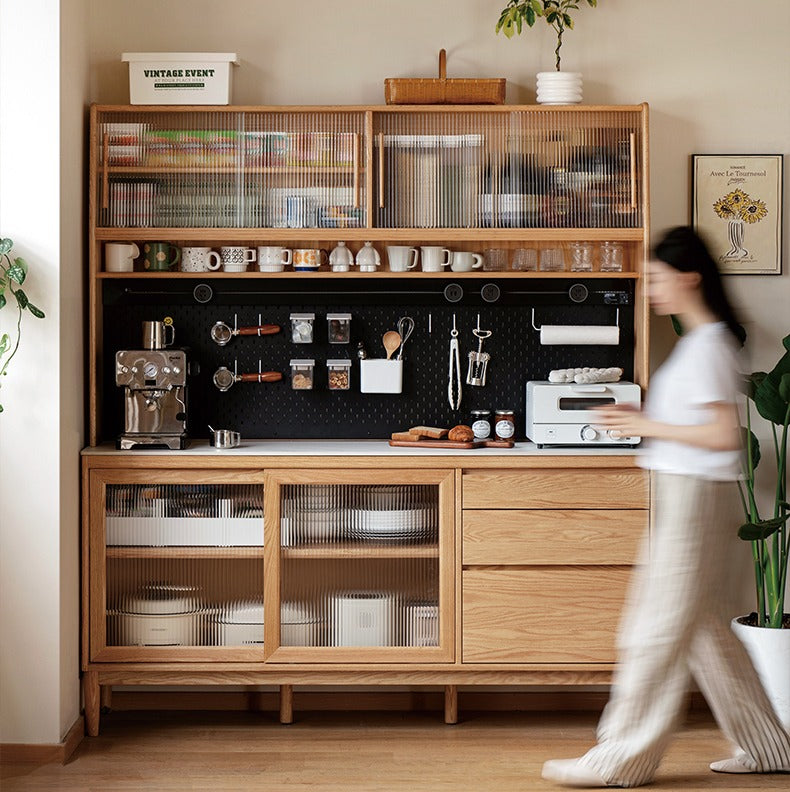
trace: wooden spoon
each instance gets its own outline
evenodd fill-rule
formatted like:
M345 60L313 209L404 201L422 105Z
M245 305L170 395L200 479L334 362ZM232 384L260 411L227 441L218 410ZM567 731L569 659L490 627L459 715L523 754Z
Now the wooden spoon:
M401 335L396 331L388 331L383 335L382 342L384 347L387 352L387 360L391 359L392 354L401 346Z

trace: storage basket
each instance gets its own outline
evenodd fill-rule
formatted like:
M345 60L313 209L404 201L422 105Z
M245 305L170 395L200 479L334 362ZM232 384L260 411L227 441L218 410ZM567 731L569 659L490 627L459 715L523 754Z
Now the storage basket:
M387 104L504 104L506 83L505 78L481 79L446 79L446 51L442 48L439 53L439 78L385 78L385 100Z

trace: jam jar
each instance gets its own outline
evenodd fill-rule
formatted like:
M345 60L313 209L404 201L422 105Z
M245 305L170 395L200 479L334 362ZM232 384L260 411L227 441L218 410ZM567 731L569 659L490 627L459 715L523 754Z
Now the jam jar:
M474 435L474 440L485 440L490 438L491 432L491 410L478 409L470 411L470 422Z
M494 424L495 440L512 440L515 433L515 424L514 411L510 410L503 410L499 409L495 411Z

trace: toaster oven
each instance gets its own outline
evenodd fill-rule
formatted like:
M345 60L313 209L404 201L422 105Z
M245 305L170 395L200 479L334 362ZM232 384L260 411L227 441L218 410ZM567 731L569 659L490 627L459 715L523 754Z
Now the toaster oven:
M546 381L527 381L526 386L526 436L541 449L544 445L561 446L602 446L633 447L640 442L641 437L623 437L595 425L592 413L598 408L615 404L624 404L640 408L641 392L639 385L629 382L583 384L569 383L553 383Z

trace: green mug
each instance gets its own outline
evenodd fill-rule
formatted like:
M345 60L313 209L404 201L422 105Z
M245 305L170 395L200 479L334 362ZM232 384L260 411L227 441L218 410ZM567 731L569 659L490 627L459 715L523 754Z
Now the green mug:
M151 242L143 244L144 258L143 265L145 270L156 271L167 271L179 263L181 255L181 251L178 247L162 242Z

